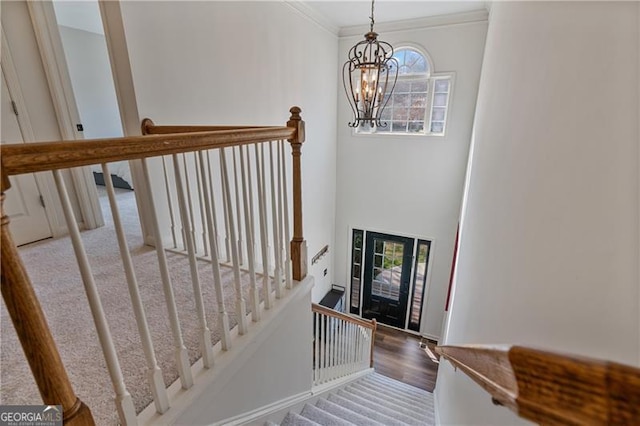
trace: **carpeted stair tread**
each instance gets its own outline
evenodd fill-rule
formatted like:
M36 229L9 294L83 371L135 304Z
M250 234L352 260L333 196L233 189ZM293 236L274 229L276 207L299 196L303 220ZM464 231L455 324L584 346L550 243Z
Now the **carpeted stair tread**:
M289 412L279 426L322 426L300 415L293 412Z
M393 386L410 394L420 397L427 396L431 395L431 392L424 390L400 381L396 379L389 377L376 373L373 374L369 375L368 374L367 378L373 381L377 381L382 383L386 383L391 386Z
M357 413L339 405L326 399L321 399L316 402L316 406L321 409L346 420L356 425L379 426L385 426L385 424Z
M363 416L381 423L387 426L407 426L407 424L395 418L379 412L377 410L362 406L352 401L335 394L330 394L327 398L329 401L340 406Z
M403 412L382 406L369 400L345 391L343 390L338 390L337 394L342 397L355 403L372 409L410 425L423 425L425 422L417 420L413 417L403 413Z
M347 420L333 414L315 406L310 404L305 404L305 405L300 415L322 425L341 426L356 426Z
M278 426L277 423L275 423L271 421L266 421L263 426Z
M388 383L406 391L418 395L422 396L431 394L432 393L422 389L403 382L397 379L377 373L374 373L367 376L372 379Z
M428 392L422 390L392 379L386 380L382 380L370 375L361 381L365 383L369 383L373 385L378 386L394 389L397 393L401 394L409 399L413 399L418 401L422 401L425 399L431 398L432 394Z
M374 393L366 390L364 391L353 384L344 389L346 391L386 407L399 411L416 418L421 421L424 416L429 414L432 410L420 404L412 404L392 398L387 393Z
M426 414L422 411L416 412L414 408L409 408L405 406L395 404L395 402L387 400L378 394L371 394L363 393L359 390L348 387L341 390L344 392L363 399L370 403L378 405L381 408L385 408L409 417L411 417L420 422Z
M414 397L409 398L404 394L398 391L394 388L389 388L384 385L374 384L370 382L366 382L361 380L352 384L352 385L361 390L368 393L374 393L384 395L385 398L389 398L395 401L398 401L410 407L417 406L422 407L425 409L433 409L434 406L432 397L425 397L417 399L413 398Z
M384 383L372 382L367 382L361 381L360 385L369 387L374 392L378 393L384 396L394 395L395 397L403 400L409 402L416 404L424 404L426 400L429 400L433 397L418 396L405 393L398 389L391 387Z

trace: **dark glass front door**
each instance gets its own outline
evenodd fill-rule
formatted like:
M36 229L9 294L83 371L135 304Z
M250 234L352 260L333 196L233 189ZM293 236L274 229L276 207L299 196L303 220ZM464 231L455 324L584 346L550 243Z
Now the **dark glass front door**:
M375 318L379 322L404 329L407 309L412 266L414 238L410 238L366 231L365 265L362 306L362 316L371 319Z

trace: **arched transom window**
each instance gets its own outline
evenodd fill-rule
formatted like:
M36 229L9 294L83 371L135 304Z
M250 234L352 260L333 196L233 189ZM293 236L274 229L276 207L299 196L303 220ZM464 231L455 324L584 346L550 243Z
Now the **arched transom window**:
M442 136L445 132L453 74L434 74L427 55L414 47L401 47L396 49L393 56L397 59L399 65L397 82L392 95L386 97L388 101L380 119L387 126L379 127L360 126L357 133L400 134L417 134Z

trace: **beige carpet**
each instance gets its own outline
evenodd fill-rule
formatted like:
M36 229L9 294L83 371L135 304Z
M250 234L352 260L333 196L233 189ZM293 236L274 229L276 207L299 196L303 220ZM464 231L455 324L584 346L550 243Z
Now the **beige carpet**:
M114 425L118 423L113 402L114 393L89 309L72 247L68 238L37 242L20 248L20 253L27 267L71 380L78 395L91 409L98 425ZM82 233L83 238L118 354L128 390L132 394L138 413L152 401L145 374L146 365L129 297L107 199L104 194L100 197L107 226ZM177 378L173 354L174 349L157 264L155 249L142 244L133 191L118 190L118 200L132 255L158 361L167 386ZM0 404L40 404L41 400L4 305L1 304ZM192 364L200 357L197 333L197 319L187 257L179 254L167 253L184 339ZM199 268L205 306L214 344L220 340L217 328L217 306L210 264L201 261ZM233 327L236 323L232 269L224 266L222 270L225 286L225 305ZM248 290L244 300L249 301Z

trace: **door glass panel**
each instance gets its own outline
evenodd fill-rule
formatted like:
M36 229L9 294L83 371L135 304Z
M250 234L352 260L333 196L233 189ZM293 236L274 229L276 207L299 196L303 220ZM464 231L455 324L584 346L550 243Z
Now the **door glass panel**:
M381 240L376 240L376 251L374 254L374 270L372 286L372 295L383 297L396 301L399 301L404 251L404 244L393 241Z
M411 312L409 322L409 329L419 332L423 301L425 292L427 271L428 262L430 251L430 241L420 240L419 239L418 244L417 254L414 272L414 289L411 304Z
M362 265L363 249L363 230L354 229L352 236L352 254L351 277L351 295L350 312L356 314L360 314L360 297Z

